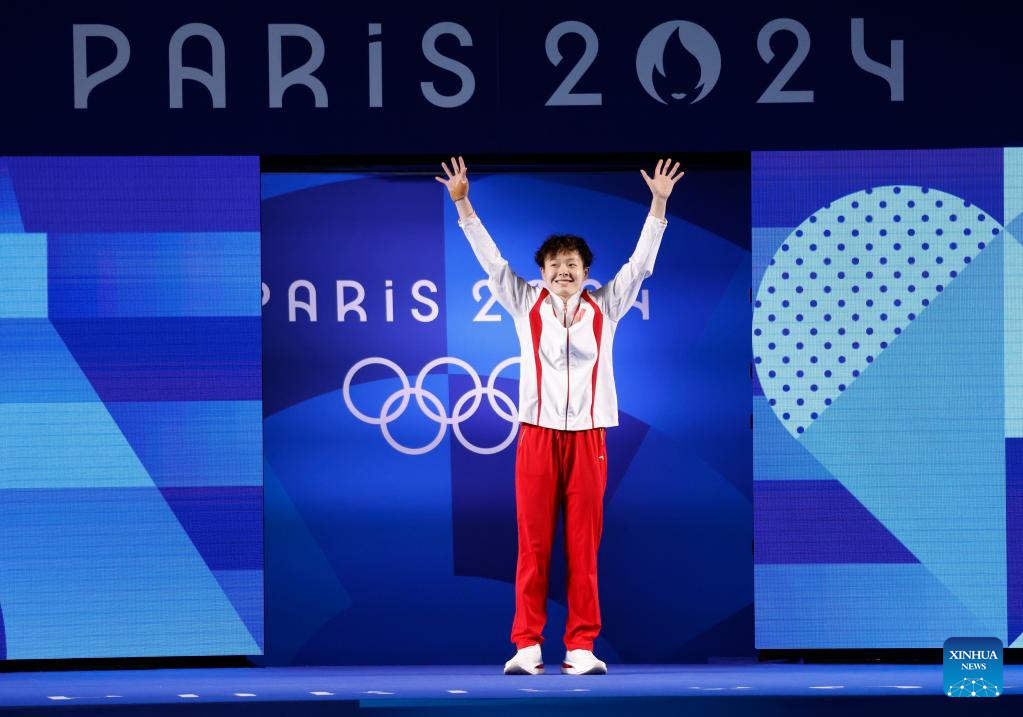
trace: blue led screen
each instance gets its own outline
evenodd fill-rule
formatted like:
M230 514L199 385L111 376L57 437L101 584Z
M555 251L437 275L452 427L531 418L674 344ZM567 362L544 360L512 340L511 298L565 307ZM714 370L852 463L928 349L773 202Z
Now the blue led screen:
M754 506L756 641L757 648L933 648L958 635L998 637L1008 646L1023 646L1023 248L1023 152L1013 149L926 151L755 153L753 159Z
M225 157L11 158L0 160L0 659L23 659L258 654L263 650L262 474L258 158Z

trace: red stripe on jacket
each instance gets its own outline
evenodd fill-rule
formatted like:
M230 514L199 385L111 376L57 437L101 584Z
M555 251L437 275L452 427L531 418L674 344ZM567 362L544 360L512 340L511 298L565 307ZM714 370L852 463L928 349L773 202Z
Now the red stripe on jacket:
M537 300L529 313L530 325L535 365L536 379L537 401L537 425L540 425L540 415L542 399L542 367L539 352L540 337L542 329L542 319L540 315L540 307L550 292L544 287Z
M594 410L596 386L600 356L600 352L602 329L603 316L599 308L585 290L581 296L592 306L594 312L593 323L593 329L597 350L597 354L592 371L591 388L591 427L595 427L594 416Z

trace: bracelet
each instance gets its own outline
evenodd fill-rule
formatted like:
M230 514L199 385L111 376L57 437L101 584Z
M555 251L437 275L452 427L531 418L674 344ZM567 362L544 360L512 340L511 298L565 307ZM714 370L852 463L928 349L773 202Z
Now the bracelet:
M467 199L467 195L463 195L463 196L456 199L453 201L456 202L461 201Z

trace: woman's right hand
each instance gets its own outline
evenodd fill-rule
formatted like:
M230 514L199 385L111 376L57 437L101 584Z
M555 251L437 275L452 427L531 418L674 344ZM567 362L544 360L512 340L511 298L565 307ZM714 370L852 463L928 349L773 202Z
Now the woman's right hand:
M446 186L450 196L453 201L457 201L467 196L468 188L468 183L466 178L467 170L463 159L459 155L457 163L454 157L451 158L451 165L454 172L448 170L448 166L442 162L442 167L447 177L446 181L440 177L435 177L436 180L442 183Z

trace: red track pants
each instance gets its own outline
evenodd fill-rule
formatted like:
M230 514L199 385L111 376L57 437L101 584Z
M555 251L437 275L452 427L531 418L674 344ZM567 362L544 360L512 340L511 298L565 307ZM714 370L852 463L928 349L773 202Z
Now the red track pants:
M563 514L567 568L568 615L564 640L567 649L591 649L601 626L598 592L597 557L603 522L603 499L606 483L606 429L598 428L579 431L564 431L522 423L518 438L515 475L518 548L516 579L516 607L510 639L518 649L543 642L542 632L546 619L546 605L551 548L559 508Z

